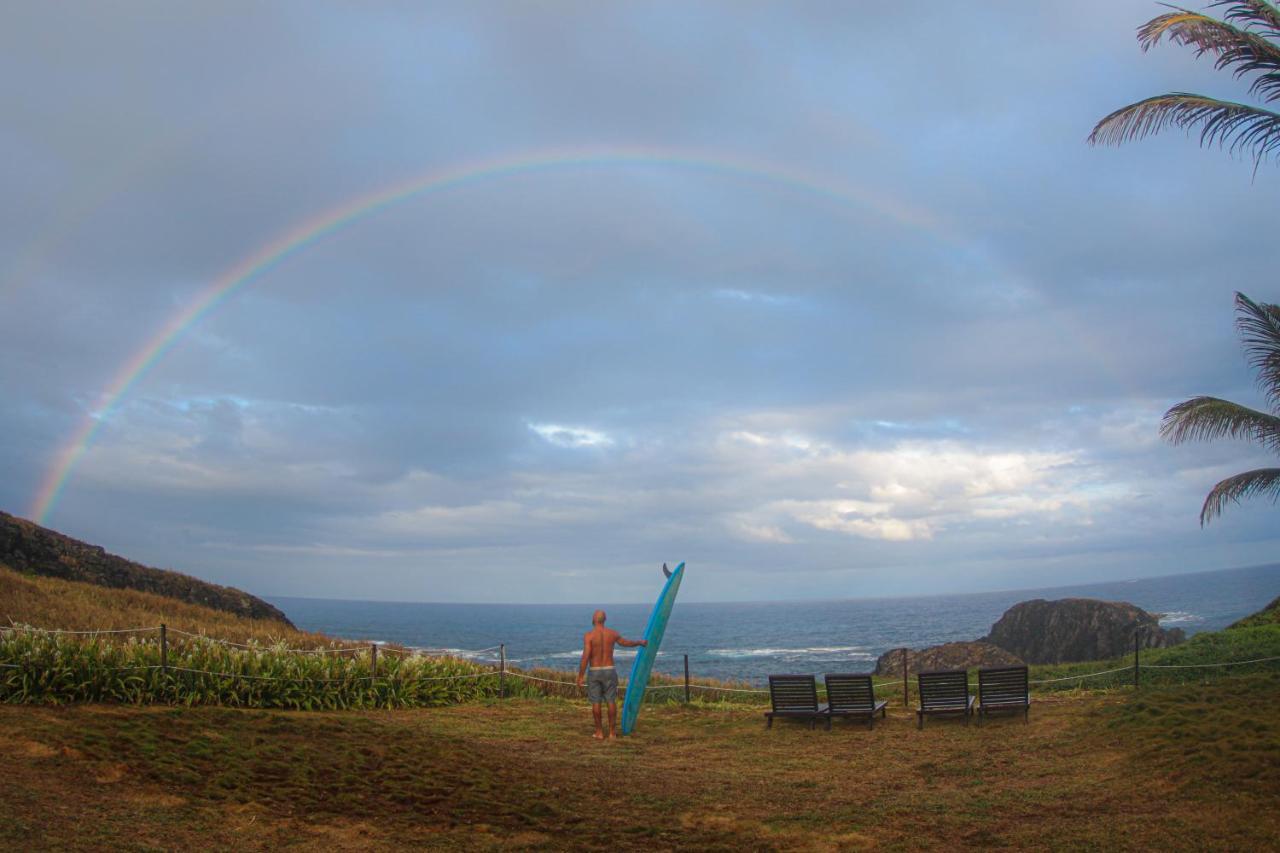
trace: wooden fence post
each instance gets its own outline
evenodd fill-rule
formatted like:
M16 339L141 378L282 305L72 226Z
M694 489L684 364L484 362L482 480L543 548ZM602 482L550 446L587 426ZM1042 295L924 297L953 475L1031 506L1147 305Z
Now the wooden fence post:
M370 646L371 674L372 677L376 677L377 673L377 643L371 643Z
M689 658L687 654L684 654L683 658L684 668L684 700L687 705L690 701L690 683Z
M161 622L160 629L160 664L163 675L167 675L167 628L165 624Z
M500 655L500 699L505 699L505 666L506 662L505 651L505 643L501 643L499 647Z
M1139 641L1141 629L1137 629L1134 633L1134 685L1135 689L1139 688L1140 663L1139 658Z
M902 670L903 680L904 702L904 708L909 708L908 669L908 648L904 647L902 650Z

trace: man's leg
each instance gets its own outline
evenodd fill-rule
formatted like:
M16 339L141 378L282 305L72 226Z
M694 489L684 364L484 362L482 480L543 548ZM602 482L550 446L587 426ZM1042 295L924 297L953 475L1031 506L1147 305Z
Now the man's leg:
M617 712L617 705L616 701L610 701L608 705L609 737L617 738L618 734L616 726Z
M593 737L597 739L603 739L604 735L602 731L602 711L600 703L593 703L592 708L595 728Z

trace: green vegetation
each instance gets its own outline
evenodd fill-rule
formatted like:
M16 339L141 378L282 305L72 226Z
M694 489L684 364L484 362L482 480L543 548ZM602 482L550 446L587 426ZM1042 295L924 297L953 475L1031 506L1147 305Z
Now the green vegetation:
M1247 627L1255 627L1263 625L1269 625L1280 624L1280 596L1269 604L1262 610L1238 621L1229 626L1232 629Z
M1254 76L1248 93L1269 104L1280 98L1280 11L1268 0L1218 0L1209 6L1226 9L1222 20L1176 7L1150 20L1138 30L1138 38L1144 53L1165 37L1178 44L1195 49L1197 56L1212 55L1217 70L1232 70L1234 77ZM1257 164L1280 149L1280 114L1260 107L1184 92L1175 92L1148 98L1118 109L1097 123L1088 140L1093 144L1119 144L1145 137L1173 126L1186 131L1199 127L1201 144L1228 147L1232 153L1249 152Z
M1258 382L1272 411L1267 413L1214 397L1198 396L1177 404L1166 413L1161 428L1161 434L1175 444L1190 440L1211 440L1224 437L1244 438L1274 452L1280 451L1280 306L1256 303L1240 293L1235 295L1237 323L1249 361L1258 371ZM1211 489L1202 507L1200 518L1202 525L1221 513L1227 503L1237 503L1243 499L1268 495L1274 501L1280 497L1280 468L1264 468L1244 472L1222 480Z

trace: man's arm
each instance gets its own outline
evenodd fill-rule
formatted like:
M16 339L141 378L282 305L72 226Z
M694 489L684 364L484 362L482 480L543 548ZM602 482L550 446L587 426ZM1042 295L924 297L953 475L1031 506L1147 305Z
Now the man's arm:
M577 677L576 682L577 686L582 686L586 670L589 662L590 656L591 634L584 635L584 645Z
M647 640L630 640L619 636L617 640L618 645L626 647L647 646Z

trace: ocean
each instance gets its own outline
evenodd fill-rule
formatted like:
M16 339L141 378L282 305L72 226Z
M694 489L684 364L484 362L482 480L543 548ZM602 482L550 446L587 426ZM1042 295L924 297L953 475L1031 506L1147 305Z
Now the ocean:
M1181 628L1189 634L1219 629L1259 609L1280 594L1280 564L1105 583L955 595L808 601L733 603L676 603L655 669L670 674L681 674L686 653L692 675L761 683L770 672L868 671L882 652L905 646L920 648L946 642L980 638L1012 604L1036 598L1086 597L1130 602L1158 615L1163 626ZM581 636L590 627L591 605L520 605L404 603L270 597L299 627L345 638L443 650L481 661L497 662L496 645L504 642L511 665L575 669L581 652ZM642 636L651 604L617 604L608 607L608 624L629 638ZM635 652L619 648L617 657L624 672Z

